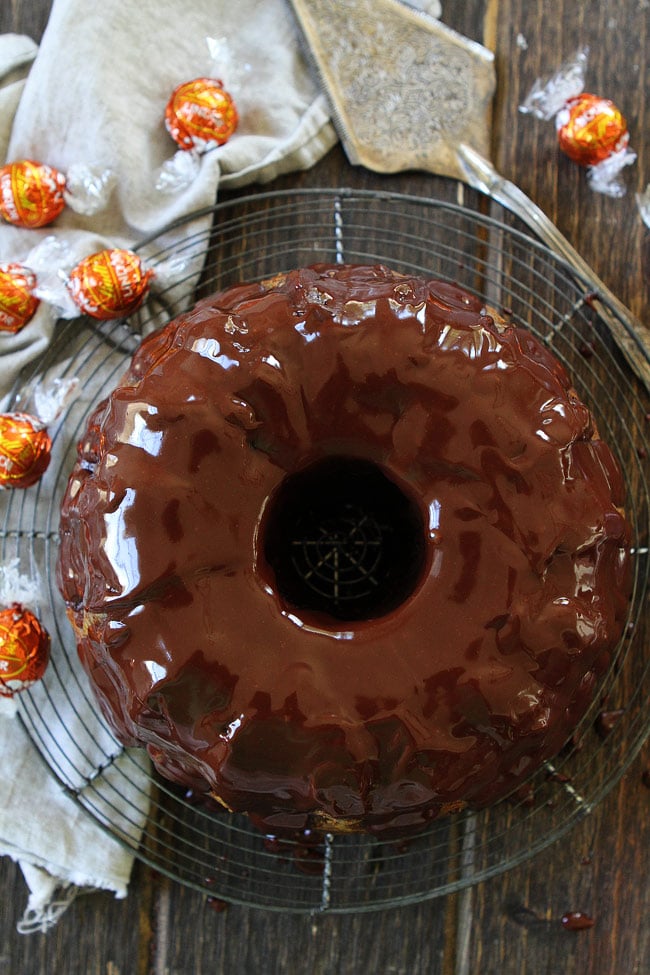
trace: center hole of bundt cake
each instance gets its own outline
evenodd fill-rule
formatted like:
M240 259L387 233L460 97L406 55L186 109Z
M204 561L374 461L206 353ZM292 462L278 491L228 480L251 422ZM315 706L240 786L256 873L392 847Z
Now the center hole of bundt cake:
M419 508L378 466L366 460L333 456L286 477L270 503L263 528L263 548L265 561L273 574L276 591L287 605L299 611L316 611L344 621L376 619L393 611L412 594L423 572L425 557L425 531Z

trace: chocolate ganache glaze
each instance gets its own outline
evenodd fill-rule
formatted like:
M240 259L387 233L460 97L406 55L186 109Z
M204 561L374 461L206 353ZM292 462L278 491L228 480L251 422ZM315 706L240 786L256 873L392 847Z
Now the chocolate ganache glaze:
M507 325L457 285L405 276L383 267L318 265L262 282L236 286L205 300L143 342L121 384L92 414L62 506L59 584L101 709L124 744L145 746L162 775L209 793L230 810L246 812L265 830L358 829L393 835L420 828L439 814L500 799L564 745L585 710L621 631L628 600L628 543L620 472L559 362L527 331Z

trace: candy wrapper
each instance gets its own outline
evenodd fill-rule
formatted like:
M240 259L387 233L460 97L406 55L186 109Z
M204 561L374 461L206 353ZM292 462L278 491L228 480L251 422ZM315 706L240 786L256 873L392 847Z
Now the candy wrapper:
M47 383L37 383L24 409L14 412L0 414L0 487L12 489L27 488L38 482L50 464L52 442L47 428L51 426L74 396L79 386L77 378L67 379L55 379Z
M27 413L17 412L0 414L0 486L13 489L30 487L39 480L49 465L51 450L51 439L43 422L39 418Z
M99 320L108 320L125 317L133 313L143 302L154 278L162 288L178 281L191 258L178 257L156 263L155 268L148 266L134 251L118 248L108 248L89 255L74 265L70 249L65 240L50 236L41 240L25 259L25 264L36 274L37 282L34 293L37 298L53 306L62 318L74 318L83 313Z
M50 654L50 636L33 612L17 603L0 611L0 696L11 697L16 693L23 691L42 678L48 665Z
M0 714L11 716L17 712L14 696L42 677L49 661L50 638L36 614L43 600L43 588L42 581L37 572L32 575L23 574L20 570L20 562L17 557L0 564Z
M139 257L131 251L114 248L95 253L84 259L73 268L67 276L66 286L71 297L78 309L94 318L106 320L128 316L140 306L147 292L154 273L152 269L145 269Z
M238 113L232 97L225 89L221 80L209 78L198 78L180 85L173 91L165 111L165 125L172 138L182 150L205 152L211 148L225 144L235 131L238 123Z
M20 160L0 167L0 216L6 221L17 226L30 229L43 227L53 222L67 205L77 213L91 215L101 210L105 205L116 180L110 170L79 164L72 165L66 174L49 165L31 160Z
M554 74L544 79L537 80L519 110L544 120L555 118L559 147L572 160L587 168L589 185L596 191L615 197L624 196L625 188L620 179L621 170L635 161L637 155L629 149L629 135L626 121L619 109L610 100L584 91L588 49L582 48Z
M245 68L235 65L228 43L223 39L206 38L211 61L208 74L181 83L173 89L164 111L164 124L170 136L179 147L179 152L165 162L157 174L156 189L169 194L178 192L190 184L199 172L200 156L225 144L235 132L239 121L239 115L233 94L239 89Z
M10 263L0 263L0 332L17 333L31 320L39 304L39 300L35 293L37 282L36 276L32 270L24 265L16 262Z

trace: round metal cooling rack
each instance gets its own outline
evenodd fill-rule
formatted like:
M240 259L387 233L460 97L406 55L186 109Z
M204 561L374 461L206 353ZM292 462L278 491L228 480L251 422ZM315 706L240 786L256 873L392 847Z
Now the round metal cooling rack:
M60 324L53 345L31 373L22 377L11 408L28 408L37 386L76 377L76 393L53 428L53 459L41 483L27 491L8 493L0 541L2 562L16 560L20 571L41 578L46 598L41 614L53 637L53 660L43 681L20 697L21 715L36 748L62 787L94 819L137 856L177 881L229 902L281 911L365 911L421 900L461 889L522 862L566 834L617 783L647 735L650 668L643 611L648 587L648 532L650 508L645 394L627 368L589 301L589 287L560 259L520 229L515 218L468 190L461 206L456 184L444 183L439 200L348 190L320 190L257 194L204 211L144 242L141 250L148 263L167 272L174 257L177 277L169 285L161 272L153 299L131 320L99 323L84 318ZM98 717L54 581L59 503L89 411L117 381L142 335L193 303L194 298L240 280L260 279L307 263L340 262L385 263L397 269L453 279L536 334L568 368L580 396L592 407L602 436L611 444L624 474L632 537L634 578L627 626L598 695L564 752L532 778L526 789L491 809L441 819L426 833L400 846L361 835L310 837L303 843L280 842L253 829L247 819L206 807L167 782L151 776L141 751L123 751ZM597 733L599 713L604 706L618 718L606 738Z

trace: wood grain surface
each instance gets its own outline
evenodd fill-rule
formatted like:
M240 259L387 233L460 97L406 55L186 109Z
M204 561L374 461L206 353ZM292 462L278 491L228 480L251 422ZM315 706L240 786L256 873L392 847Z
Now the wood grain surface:
M136 863L128 897L120 901L105 893L78 898L50 934L18 935L15 926L25 906L25 888L18 868L7 859L1 860L0 975L206 975L210 973L348 975L586 975L650 975L650 790L641 777L650 760L646 747L622 780L584 821L562 840L532 860L461 893L411 906L367 915L288 916L235 906L218 913L203 895L163 877L142 863ZM634 194L650 181L650 2L638 0L442 0L445 22L495 50L499 84L494 104L492 157L496 167L541 206L610 288L643 321L648 323L649 238L636 209ZM553 126L522 115L516 109L534 80L585 43L590 46L589 87L624 106L638 160L626 174L628 196L618 201L589 190L582 170L558 154ZM349 166L339 147L310 172L277 180L277 187L345 185L396 190L424 196L431 190L430 177L419 172L384 178ZM26 33L38 40L46 26L50 0L1 0L0 32ZM569 911L582 911L594 918L593 928L568 932L560 920Z

